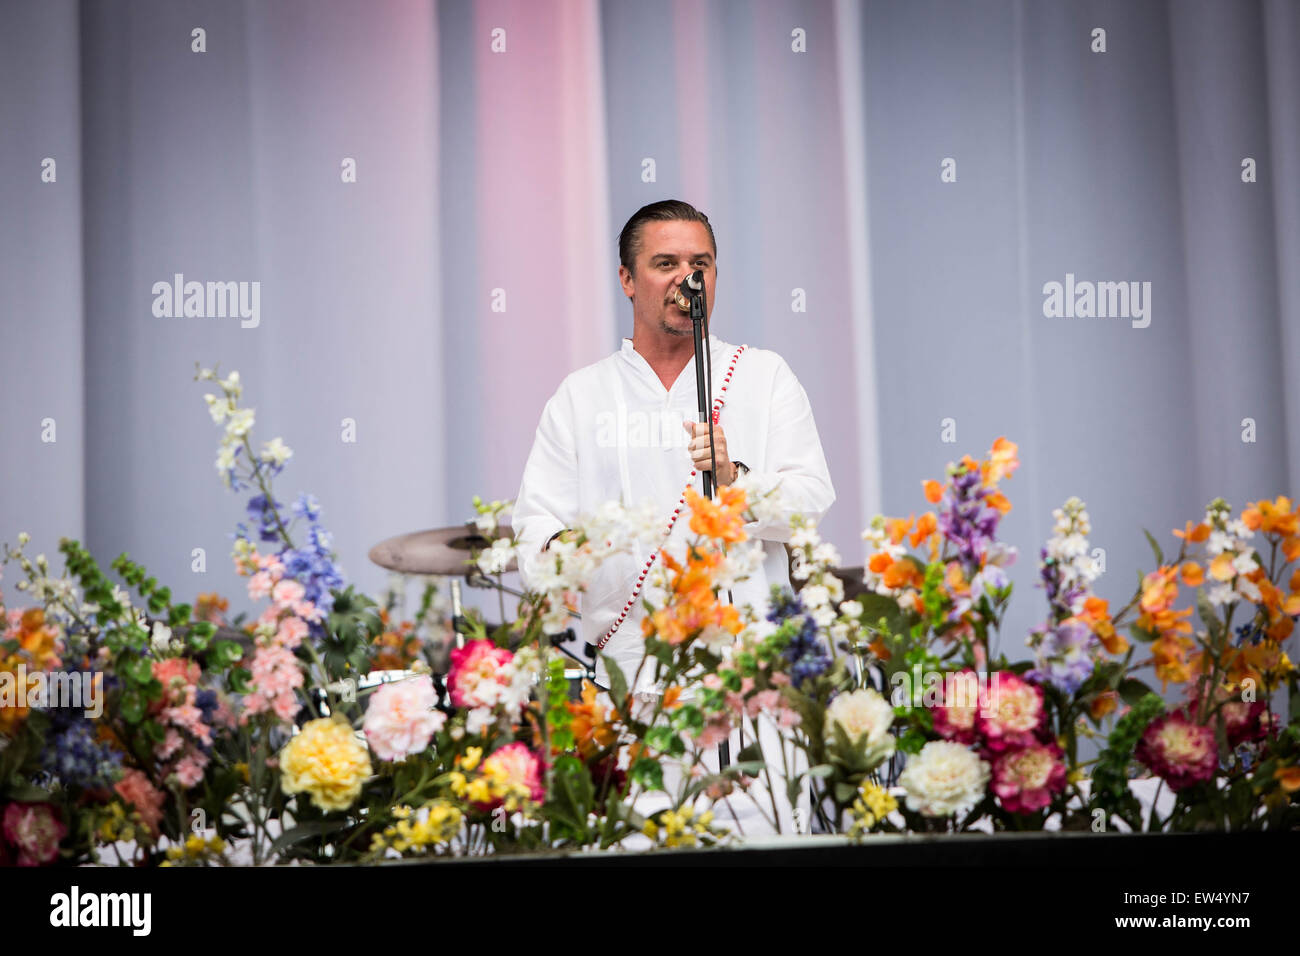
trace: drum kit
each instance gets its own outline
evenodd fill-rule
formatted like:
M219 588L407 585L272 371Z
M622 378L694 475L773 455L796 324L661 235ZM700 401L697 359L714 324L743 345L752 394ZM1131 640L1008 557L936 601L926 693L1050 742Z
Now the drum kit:
M370 560L381 567L401 574L450 578L451 619L457 647L462 647L468 624L463 604L462 582L472 588L496 591L500 594L523 598L524 592L505 585L499 575L486 575L475 562L478 553L491 548L494 539L488 538L472 521L463 525L412 532L387 539L374 546L369 553ZM566 669L565 677L576 686L584 679L595 683L595 648L584 644L582 657L570 648L578 639L572 628L550 637L552 645L572 660L575 666ZM513 538L512 528L500 523L495 530L495 539ZM503 573L517 571L517 561L513 556ZM570 611L571 618L580 619L579 612Z

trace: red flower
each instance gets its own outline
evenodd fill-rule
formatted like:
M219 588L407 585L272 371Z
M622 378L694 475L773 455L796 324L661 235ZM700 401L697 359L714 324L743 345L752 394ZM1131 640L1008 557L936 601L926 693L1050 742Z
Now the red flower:
M1135 750L1136 758L1164 780L1175 792L1213 778L1218 761L1217 749L1212 728L1192 722L1184 711L1179 710L1157 718L1148 726Z
M1013 813L1028 813L1035 812L1049 805L1053 794L1063 791L1066 780L1066 769L1061 759L1062 751L1055 743L1045 744L1034 743L1021 749L1004 752L996 758L993 769L992 789L1005 809Z
M58 818L55 808L47 803L32 804L12 803L5 809L0 827L0 831L17 852L17 866L37 866L53 862L57 858L59 843L68 831Z
M976 719L976 727L984 739L988 750L994 753L1029 745L1037 742L1039 732L1045 725L1046 715L1043 705L1043 692L1041 688L1025 681L1011 671L999 671L989 675L987 699L983 701Z

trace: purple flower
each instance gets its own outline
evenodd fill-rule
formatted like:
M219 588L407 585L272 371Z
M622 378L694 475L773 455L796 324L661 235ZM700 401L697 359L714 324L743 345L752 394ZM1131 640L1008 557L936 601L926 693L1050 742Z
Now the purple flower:
M1039 639L1035 649L1035 667L1025 675L1037 683L1047 683L1068 694L1073 694L1094 671L1093 653L1098 641L1087 625L1072 617L1043 632L1033 632Z

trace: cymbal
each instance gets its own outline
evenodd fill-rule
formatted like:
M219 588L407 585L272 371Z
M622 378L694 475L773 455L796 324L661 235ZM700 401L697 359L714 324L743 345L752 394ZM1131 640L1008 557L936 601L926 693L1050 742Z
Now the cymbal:
M369 553L370 560L382 567L402 573L415 574L461 576L470 570L473 553L490 548L494 539L503 537L513 538L512 528L500 523L493 538L485 537L472 522L464 525L413 532L393 537L374 546ZM506 570L517 571L517 561L512 558Z

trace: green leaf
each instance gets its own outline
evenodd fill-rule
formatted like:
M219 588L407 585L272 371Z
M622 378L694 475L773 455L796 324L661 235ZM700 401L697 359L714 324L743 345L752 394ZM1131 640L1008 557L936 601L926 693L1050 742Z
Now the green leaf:
M209 621L200 621L193 624L191 630L191 634L202 638L209 639L214 636L217 630L216 625Z
M243 650L237 642L230 640L220 640L213 645L212 652L213 664L219 669L224 669L243 658Z
M1157 541L1151 533L1145 529L1142 530L1152 550L1158 565L1164 566L1165 562L1163 553Z
M610 685L610 693L616 709L621 713L625 708L628 695L628 688L626 678L620 666L611 658L603 652L600 656L604 663L609 677Z
M648 757L641 757L634 762L630 768L629 775L632 780L646 791L657 790L663 790L663 773L662 768L658 762Z
M230 692L238 694L246 694L251 692L251 672L244 668L240 667L230 669L228 680Z
M1224 625L1208 599L1208 595L1204 588L1198 588L1196 603L1198 615L1206 627L1213 647L1222 647L1224 643Z
M762 763L763 757L761 747L757 741L745 746L737 755L735 760L739 763L754 762Z
M124 720L131 724L137 724L144 716L146 709L146 702L144 697L138 690L132 689L124 692L119 703L119 710Z
M173 607L170 612L168 622L169 626L173 628L180 627L188 623L192 612L192 605L188 604L181 604Z
M834 766L827 764L821 764L810 768L807 770L807 776L815 778L824 778L830 776L834 771Z
M1128 678L1119 683L1118 692L1125 703L1131 707L1135 705L1148 694L1154 692L1143 682L1134 678Z
M335 819L314 820L302 823L285 832L272 843L270 851L273 855L283 851L292 845L314 836L317 836L336 831L348 825L347 817Z

